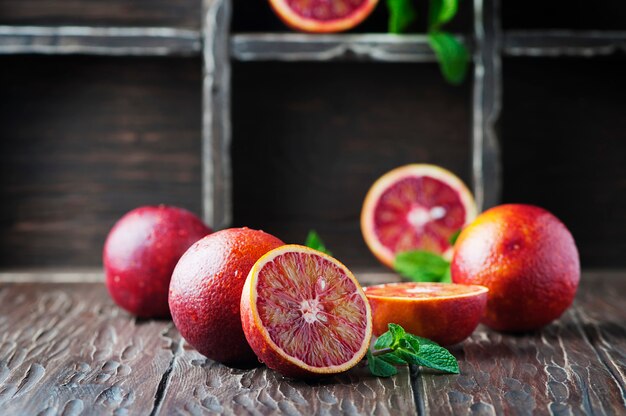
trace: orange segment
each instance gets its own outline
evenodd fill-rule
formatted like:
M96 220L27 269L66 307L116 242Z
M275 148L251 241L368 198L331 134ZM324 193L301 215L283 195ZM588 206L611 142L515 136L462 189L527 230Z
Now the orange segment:
M361 214L361 227L364 238L369 248L381 262L392 267L396 253L413 250L424 250L449 256L451 254L450 237L457 231L473 220L476 214L476 207L471 193L459 178L450 172L437 166L422 164L412 164L392 170L376 181L367 194Z
M430 339L442 345L451 345L460 342L469 336L477 326L485 313L488 289L484 286L437 283L422 283L406 282L379 285L363 288L372 308L374 334L378 336L386 331L389 323L395 323L401 325L407 332Z
M287 245L270 251L255 264L249 274L242 294L241 313L244 330L248 341L259 358L269 367L289 376L298 377L343 372L357 364L367 351L372 331L371 313L368 302L356 279L348 269L334 258L312 249L296 245Z

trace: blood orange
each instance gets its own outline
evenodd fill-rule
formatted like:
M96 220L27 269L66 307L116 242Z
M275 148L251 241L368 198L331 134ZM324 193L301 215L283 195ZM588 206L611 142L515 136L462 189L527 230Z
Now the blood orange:
M168 304L168 290L172 273L179 259L192 244L212 231L194 214L184 209L171 206L160 205L139 207L124 215L111 230L104 245L103 262L106 275L106 285L111 296L118 305L135 315L144 318L164 318L170 315Z
M334 258L313 249L297 245L286 245L270 251L255 263L248 276L241 296L241 316L243 328L248 342L259 358L269 367L287 376L305 378L346 371L358 363L367 352L372 332L372 322L369 304L357 280L347 268Z
M451 267L452 280L457 283L480 284L489 287L487 310L483 322L493 329L507 331L526 331L540 328L558 318L571 304L575 296L580 277L580 267L578 251L572 235L562 222L548 211L535 206L519 204L508 204L491 208L483 213L461 233L455 246L455 252Z
M434 341L442 345L451 345L461 342L472 333L479 323L485 312L488 289L482 286L439 283L420 283L407 282L403 283L394 283L372 286L364 288L365 293L371 305L373 317L373 332L378 337L387 330L389 323L395 323L401 326L408 332Z
M267 252L284 244L281 240L262 231L245 228L233 228L216 232L202 239L190 247L177 264L172 276L169 291L169 304L174 323L185 340L202 354L214 360L236 367L248 367L257 362L255 355L248 345L242 329L239 310L242 289L247 275L256 261Z
M368 17L379 1L377 0L269 0L273 9L285 24L297 30L308 32L323 33L344 31L352 28Z
M383 264L392 267L396 253L413 250L424 250L451 256L450 237L474 218L476 214L476 207L471 193L460 179L450 172L437 166L425 164L412 164L394 169L378 179L370 189L365 199L361 215L361 228L365 241L372 252Z

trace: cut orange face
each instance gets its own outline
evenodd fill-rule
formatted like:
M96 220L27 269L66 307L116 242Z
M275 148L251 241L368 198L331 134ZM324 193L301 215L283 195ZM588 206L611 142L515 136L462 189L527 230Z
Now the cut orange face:
M387 331L388 323L395 323L401 326L408 332L434 341L442 345L450 345L458 343L467 338L477 327L486 310L488 288L478 285L467 285L443 283L422 283L406 282L385 284L367 287L364 290L372 309L374 335L378 336Z
M361 215L361 229L366 243L372 252L383 264L392 267L396 254L403 251L424 250L451 257L451 246L449 241L453 234L472 221L476 215L476 207L472 194L461 180L449 171L433 165L421 164L411 164L390 171L375 182L366 196Z
M322 33L338 32L350 29L362 22L373 10L378 2L377 0L269 0L272 7L283 22L294 29L307 32Z
M248 275L241 298L241 317L246 339L260 360L269 367L287 376L298 378L338 373L348 370L359 362L367 351L372 333L371 311L366 297L357 280L347 268L334 258L310 248L297 245L286 245L270 251L256 262Z

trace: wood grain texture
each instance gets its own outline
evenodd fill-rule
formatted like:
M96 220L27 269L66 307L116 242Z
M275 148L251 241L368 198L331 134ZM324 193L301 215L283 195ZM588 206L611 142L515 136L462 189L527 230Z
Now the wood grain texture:
M623 308L626 285L622 275L610 277L601 274L585 275L575 303L558 321L535 333L512 335L498 333L481 326L470 338L452 350L459 360L461 375L442 377L422 371L415 380L415 388L424 402L423 407L427 414L509 414L513 415L554 414L562 415L619 414L626 411L626 397L624 390L626 327L626 313Z
M231 117L231 74L229 50L231 10L231 2L227 0L203 0L203 56L204 60L203 73L203 103L202 156L203 164L202 175L203 213L205 221L218 230L231 226L232 218Z
M137 322L114 305L107 295L103 285L86 284L54 285L20 284L0 287L0 406L3 414L73 415L84 414L145 414L153 407L158 386L172 359L171 339L167 337L167 330L172 327L171 323L153 321Z
M84 54L122 56L188 56L199 55L201 45L199 32L194 30L169 28L111 27L102 28L98 27L16 26L0 26L0 55L23 54L47 54L51 55Z
M135 0L131 1L123 0L0 0L0 24L25 25L62 25L117 26L167 26L200 29L200 6L201 0Z
M229 414L284 414L289 416L316 414L361 414L388 415L397 412L401 414L415 414L416 410L410 380L408 367L402 368L396 377L385 379L373 377L362 364L347 373L326 380L314 382L305 382L286 379L274 372L263 367L251 370L242 370L232 369L206 359L185 343L180 353L176 356L170 379L160 411L164 414L200 415L208 413Z
M474 0L474 7L475 22L474 33L476 46L473 53L474 67L472 98L472 175L474 195L479 212L499 204L502 184L501 171L500 142L496 128L500 115L502 100L501 58L500 54L501 42L501 30L499 18L499 0Z
M0 114L0 230L0 267L97 267L100 263L102 246L108 230L124 213L140 205L165 203L184 207L201 215L201 72L199 59L62 57L1 57L2 66Z

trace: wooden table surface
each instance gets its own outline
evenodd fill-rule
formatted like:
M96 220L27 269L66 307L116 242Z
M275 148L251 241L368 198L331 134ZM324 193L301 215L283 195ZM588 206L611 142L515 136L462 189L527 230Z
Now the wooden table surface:
M521 335L500 334L481 326L471 338L450 349L460 362L461 375L445 375L415 368L402 368L397 376L386 379L371 377L362 365L345 374L317 382L290 381L263 367L247 371L228 368L204 358L183 341L170 321L135 320L112 303L102 283L0 283L0 415L76 415L106 414L123 415L180 414L191 415L214 414L373 414L377 415L432 414L558 414L626 414L626 273L584 273L576 302L560 320L539 332ZM362 283L393 277L361 274Z

